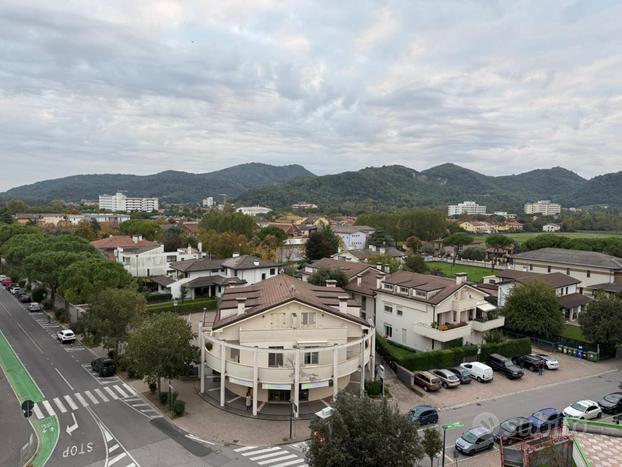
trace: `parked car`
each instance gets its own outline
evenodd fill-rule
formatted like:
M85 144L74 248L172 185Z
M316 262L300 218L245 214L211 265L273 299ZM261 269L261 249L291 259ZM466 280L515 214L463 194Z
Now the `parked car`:
M471 378L476 380L480 382L487 382L493 380L493 370L488 365L478 362L471 362L469 363L463 363L459 366L469 371Z
M563 411L563 415L566 417L591 420L589 419L602 418L602 410L596 402L589 400L580 400L567 407Z
M39 303L35 302L31 302L28 306L28 310L31 312L38 312L42 311L41 305Z
M101 357L96 359L91 362L91 369L101 377L113 376L116 372L117 367L113 359L106 358Z
M616 414L622 412L622 392L615 392L609 394L605 396L597 402L600 407L602 411L608 414Z
M434 369L430 371L435 375L441 380L441 384L443 388L454 388L460 386L460 381L456 375L450 371L446 369Z
M441 387L441 382L440 378L430 372L426 371L420 371L414 373L414 384L423 388L425 392L432 391L438 391Z
M10 277L6 276L2 279L2 286L7 287L11 285L12 284L12 280Z
M22 303L30 303L32 300L31 296L27 294L21 294L18 298L18 300Z
M74 342L76 339L74 332L70 330L66 329L57 332L57 338L61 343L70 342Z
M528 417L531 422L533 426L535 431L544 431L561 426L563 422L563 415L558 409L552 408L545 408L539 410Z
M494 447L493 433L485 427L481 426L478 426L462 434L460 438L458 438L455 444L455 449L461 453L467 455L471 455Z
M504 445L506 444L510 444L528 437L534 432L534 428L530 420L524 417L516 417L503 421L494 431L494 440L498 443L502 441Z
M16 296L17 295L20 293L21 293L21 288L18 286L11 286L13 287L9 288L10 293Z
M550 370L554 370L559 369L559 363L557 360L550 356L545 354L533 354L531 355L540 358L544 363L546 369Z
M459 366L457 367L453 367L448 370L450 371L456 375L460 381L461 384L469 384L472 380L471 376L470 375L470 371L467 369Z
M433 407L429 405L418 405L413 409L411 409L408 414L409 419L414 422L421 426L429 425L438 423L439 416L437 410Z
M510 379L516 379L521 378L524 374L523 370L515 364L510 359L499 354L490 354L487 359L487 364L491 366L495 370L499 371L503 373Z
M544 365L544 360L539 357L531 355L523 355L512 358L512 362L519 366L519 367L531 370L533 372L537 372L540 367Z

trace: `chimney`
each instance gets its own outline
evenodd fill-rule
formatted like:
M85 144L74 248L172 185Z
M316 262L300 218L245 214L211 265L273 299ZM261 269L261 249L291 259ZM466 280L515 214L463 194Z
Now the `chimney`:
M379 271L383 271L383 265L382 263L378 263L377 262L376 267Z
M192 248L190 244L189 244L187 248L187 253L188 255L192 254Z
M236 297L237 305L237 314L238 316L244 314L245 310L245 305L247 298L248 297Z
M376 246L374 245L369 245L369 248L371 252L376 252Z
M199 252L202 253L203 251L202 246L202 242L198 242L198 243L197 247Z
M236 258L240 256L239 252L235 252L232 254L232 258Z
M381 288L383 278L385 277L379 273L376 277L376 288L379 289Z
M132 237L132 241L135 243L139 243L137 242L142 241L142 235L135 234Z
M357 279L356 283L359 288L362 284L362 277L361 275L357 275L357 276L356 280Z
M326 282L326 287L332 288L336 288L337 281L333 279L327 279Z
M467 273L461 272L455 274L456 280L456 284L459 285L467 282Z
M339 312L346 314L348 313L347 308L348 308L348 304L349 296L345 295L340 295L339 297L338 295L339 305Z
M391 265L387 264L382 265L384 266L384 270L386 273L390 273L390 266Z
M386 251L385 247L382 247L378 248L378 251L380 255L384 255L386 252Z

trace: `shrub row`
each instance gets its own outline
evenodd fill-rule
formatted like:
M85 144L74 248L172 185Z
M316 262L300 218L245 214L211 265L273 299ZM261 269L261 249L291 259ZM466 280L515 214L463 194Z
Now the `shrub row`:
M472 357L477 355L477 346L472 345L427 352L417 352L413 350L406 352L402 346L397 353L392 347L392 343L387 343L384 338L377 336L376 340L378 353L384 356L387 360L392 361L412 371L419 370L426 370L434 368L447 368L456 366L463 362L466 357ZM488 356L493 353L498 353L509 358L519 355L522 355L531 353L531 342L529 338L513 339L498 343L490 343L481 345L481 353L479 357L479 361L485 361Z
M154 313L171 311L176 313L183 314L202 311L204 307L209 310L217 309L217 299L199 299L195 300L182 302L178 301L175 307L171 301L163 304L155 304L147 306L147 311Z
M145 293L145 298L147 302L147 303L151 304L152 303L158 303L167 302L172 300L172 294L170 293L165 293L151 292L149 293Z

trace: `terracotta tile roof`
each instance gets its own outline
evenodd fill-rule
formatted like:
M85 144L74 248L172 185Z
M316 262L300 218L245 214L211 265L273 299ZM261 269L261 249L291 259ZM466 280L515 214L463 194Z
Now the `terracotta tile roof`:
M335 269L343 271L348 279L350 279L360 273L372 267L371 265L362 263L355 263L351 261L345 261L329 258L322 258L311 263L309 266L318 269Z
M384 283L406 287L427 292L439 291L430 298L411 296L407 298L431 304L438 304L455 292L466 285L475 288L473 285L467 283L457 284L455 280L433 275L402 271L385 276ZM384 293L393 294L390 290L382 288L376 290ZM399 294L394 295L403 296Z
M374 250L367 248L369 249L352 250L348 250L351 254L361 260L365 260L370 257L377 256L389 256L395 258L402 258L408 255L405 252L394 247L386 247L382 253L378 247Z
M137 247L158 246L160 245L156 242L145 240L140 240L134 241L132 237L128 236L111 236L106 238L89 242L96 248L102 250L112 250L120 247L126 249L126 248Z
M199 228L199 223L197 222L186 222L182 224L182 227L192 234L198 234Z
M263 312L290 301L298 301L320 309L335 315L369 327L369 323L361 318L349 314L345 314L338 311L339 301L338 297L348 295L343 289L335 287L326 287L316 286L284 274L281 274L249 286L226 289L221 299L219 308L213 328L217 329L231 324L238 321ZM237 308L237 298L246 298L245 311L242 315L229 316L221 319L221 310L228 310ZM348 301L348 307L358 307L357 303L350 297Z

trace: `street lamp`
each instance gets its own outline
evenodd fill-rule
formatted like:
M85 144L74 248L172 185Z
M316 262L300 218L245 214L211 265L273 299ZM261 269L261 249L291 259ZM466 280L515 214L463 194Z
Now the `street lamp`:
M446 431L461 428L465 425L461 422L453 422L448 424L442 425L443 433L443 439L442 460L442 467L446 466L445 465L445 453L446 435Z

